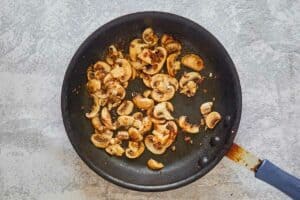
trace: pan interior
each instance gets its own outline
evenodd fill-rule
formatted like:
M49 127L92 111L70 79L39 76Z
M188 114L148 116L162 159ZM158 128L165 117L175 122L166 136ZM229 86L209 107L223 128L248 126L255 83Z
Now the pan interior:
M223 47L210 33L198 25L186 19L171 14L152 12L144 12L121 17L105 25L93 33L80 47L71 61L65 77L62 93L62 112L67 133L75 149L82 159L95 171L101 176L122 186L139 190L167 190L185 184L202 176L218 163L232 143L239 122L241 105L240 88L238 78L233 63ZM175 143L176 151L167 150L165 154L157 156L146 151L137 159L131 160L124 157L120 158L108 156L105 151L95 148L90 142L90 135L94 132L90 123L83 114L89 111L91 102L86 91L85 85L87 81L86 76L87 67L99 60L103 60L107 47L113 44L127 52L130 41L135 38L140 37L143 30L148 27L152 27L158 34L167 33L172 35L183 44L182 56L187 53L196 53L202 57L206 68L200 73L207 77L212 73L214 79L206 79L200 86L195 97L191 98L178 94L171 100L175 108L174 116L187 115L192 123L199 123L201 116L198 107L204 102L214 100L214 110L219 111L224 118L214 130L207 130L195 135L191 135L180 132ZM147 168L146 163L149 158L153 158L164 163L166 167L159 171L152 171ZM128 95L132 91L141 91L146 88L139 79L129 82ZM216 135L221 139L218 144L212 146L211 141ZM194 144L187 144L184 140L184 136L191 136ZM198 160L207 157L208 162L200 166ZM190 71L184 67L177 76L178 79L183 71Z

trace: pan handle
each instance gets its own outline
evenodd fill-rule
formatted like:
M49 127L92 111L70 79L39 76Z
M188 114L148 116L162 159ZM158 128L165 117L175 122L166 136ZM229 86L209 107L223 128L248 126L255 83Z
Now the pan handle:
M300 179L297 178L284 171L269 161L267 160L263 160L259 167L257 169L255 175L255 177L275 187L294 199L300 199Z

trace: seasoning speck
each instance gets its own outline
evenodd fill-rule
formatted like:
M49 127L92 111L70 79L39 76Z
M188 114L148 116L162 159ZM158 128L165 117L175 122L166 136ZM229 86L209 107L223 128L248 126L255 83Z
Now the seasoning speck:
M211 73L209 73L209 77L212 78L213 76L213 74Z
M177 148L173 145L171 148L172 151L174 152L176 149Z

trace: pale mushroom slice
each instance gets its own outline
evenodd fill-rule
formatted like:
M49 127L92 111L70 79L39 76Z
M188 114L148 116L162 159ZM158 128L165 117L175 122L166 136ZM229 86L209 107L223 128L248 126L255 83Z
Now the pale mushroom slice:
M217 112L213 111L214 112L211 112L207 115L205 119L206 125L208 128L213 129L221 119L221 115Z
M108 64L113 65L118 58L122 58L124 57L121 51L117 50L117 49L114 45L110 45L108 48L108 53L106 57L106 61Z
M162 124L156 124L154 125L154 129L152 133L156 136L160 143L166 145L166 147L168 147L173 143L176 138L177 134L177 126L175 122L173 121L167 121L166 123Z
M140 134L145 134L147 132L151 130L152 126L152 122L150 117L148 116L144 117L142 120L143 128L140 132L142 133Z
M129 135L128 131L118 131L116 137L117 138L120 140L128 140L129 139Z
M136 112L132 114L132 117L134 117L134 119L141 121L143 120L143 113L141 112Z
M182 56L181 63L184 65L196 71L200 71L204 68L204 64L202 59L197 55L193 54L188 54L183 57Z
M87 87L87 89L90 94L94 93L98 91L100 91L101 87L101 83L100 80L92 79L88 81L86 85Z
M94 145L95 146L99 148L106 148L108 146L111 139L113 135L113 132L112 132L108 130L106 130L106 131L100 134L97 133L93 134L92 135L90 139L91 139L91 141Z
M150 169L155 170L159 170L163 168L164 167L163 163L157 161L151 158L151 160L150 158L147 162L147 165Z
M111 130L115 130L116 128L117 127L113 124L112 120L111 115L109 112L107 107L103 107L101 111L101 120L105 127L106 127Z
M143 125L142 121L138 120L137 120L132 116L127 116L123 115L125 116L119 116L117 119L117 126L118 128L123 127L127 128L132 127L136 128L139 132L140 131L143 129Z
M174 118L171 114L170 112L174 111L174 109L173 105L169 102L161 102L154 106L153 112L153 116L156 118L160 119L173 120Z
M105 148L105 151L109 154L115 156L119 156L119 157L123 155L125 151L121 146L120 144L115 144L113 145L109 145L109 146Z
M173 77L175 77L176 73L180 70L180 61L176 61L177 57L178 57L179 53L172 53L174 54L170 54L167 58L167 62L166 60L167 66L167 70L169 75Z
M211 112L212 110L213 102L206 102L202 104L201 103L200 110L201 114L204 116L205 116Z
M194 81L196 82L202 79L201 75L197 72L187 72L189 73L184 73L180 79L179 82L179 87L182 88L190 81Z
M137 70L143 70L147 64L147 63L144 62L139 59L135 60L137 61L130 61L132 68L136 69Z
M161 38L161 45L164 46L167 44L175 41L173 37L171 35L167 34L163 34Z
M132 101L128 100L124 100L117 109L117 114L122 115L128 115L133 111L134 105Z
M199 133L199 125L189 123L187 120L187 116L180 116L178 122L179 127L185 132L194 134Z
M140 156L141 156L145 149L145 146L143 142L138 142L130 141L129 140L128 147L125 151L126 158L127 157L131 159L134 159L139 157Z
M118 139L120 138L114 137L116 138L111 138L109 142L110 145L118 144L122 144L122 140Z
M162 47L157 47L153 50L147 49L143 49L141 53L138 56L141 60L149 64L150 65L146 65L145 69L143 69L143 71L144 73L152 75L158 73L162 68L166 60L167 55L167 51Z
M99 61L97 62L93 65L94 75L96 79L101 80L106 76L106 74L110 72L111 70L111 66L108 64L102 61Z
M140 54L144 48L148 47L148 45L143 43L141 39L135 39L133 40L132 40L129 46L129 51L130 59L133 61L137 61L137 57L139 53Z
M89 118L93 118L97 116L99 111L100 111L100 104L99 100L100 101L98 97L94 94L91 95L91 96L93 99L93 104L90 112L85 114L86 117Z
M133 96L133 101L135 105L139 108L143 110L146 110L154 106L154 101L152 99L144 97L141 95L140 94L136 95L134 98Z
M143 41L147 44L151 45L152 46L156 45L158 41L158 36L154 33L153 29L149 27L150 28L146 28L142 34Z

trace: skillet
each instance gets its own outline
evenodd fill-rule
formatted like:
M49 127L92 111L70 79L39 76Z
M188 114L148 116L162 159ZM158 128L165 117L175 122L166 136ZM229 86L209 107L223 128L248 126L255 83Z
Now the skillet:
M67 134L74 148L82 160L99 175L109 181L126 188L141 191L162 191L177 188L188 184L200 178L215 167L226 154L232 159L246 166L257 174L262 174L259 178L275 186L291 196L296 195L300 198L300 181L277 168L267 160L263 161L250 154L237 145L233 145L233 141L236 135L241 117L242 105L242 94L238 75L234 64L226 50L216 38L201 26L190 20L173 14L160 12L141 12L120 17L102 26L89 36L81 45L73 57L65 74L61 97L61 105L63 120ZM195 53L203 58L206 68L200 72L206 77L212 72L213 78L206 78L199 88L195 96L191 98L178 94L171 100L174 107L174 118L183 115L187 115L192 123L199 123L200 119L199 106L204 102L214 100L214 109L222 114L222 121L212 130L201 130L201 133L192 136L193 144L187 144L183 138L188 135L179 131L175 144L176 151L167 150L165 154L157 156L146 150L139 159L130 160L125 157L119 158L109 156L105 151L95 148L90 141L90 137L93 131L90 121L86 119L84 113L88 112L91 104L85 85L87 81L86 74L87 67L99 60L103 60L108 46L114 44L126 52L130 41L141 36L142 31L147 27L151 27L160 35L164 33L170 34L182 43L183 47L182 54ZM130 81L126 94L143 91L145 87L140 79ZM147 168L146 161L151 158L163 162L166 167L159 171L152 171ZM275 176L276 182L280 182L278 186L268 179L269 175L265 176L267 169L275 169L285 176ZM287 190L280 187L287 182L293 184ZM183 72L182 69L177 76L178 79ZM184 71L189 71L186 67Z

